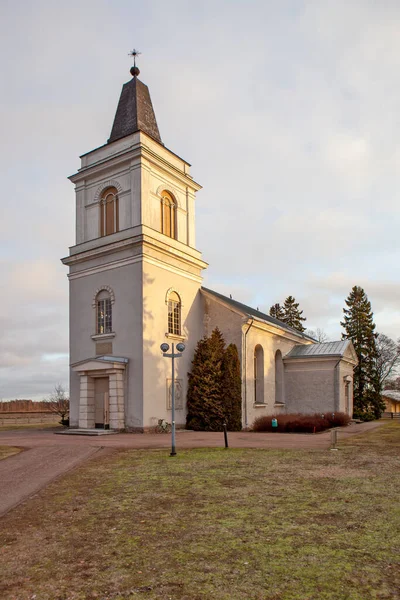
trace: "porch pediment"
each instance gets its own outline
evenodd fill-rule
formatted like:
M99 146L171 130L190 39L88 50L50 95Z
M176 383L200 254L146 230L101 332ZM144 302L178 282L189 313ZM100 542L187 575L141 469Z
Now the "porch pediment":
M79 373L105 370L103 371L116 370L124 371L128 360L127 358L110 356L102 356L84 360L71 365L72 370Z

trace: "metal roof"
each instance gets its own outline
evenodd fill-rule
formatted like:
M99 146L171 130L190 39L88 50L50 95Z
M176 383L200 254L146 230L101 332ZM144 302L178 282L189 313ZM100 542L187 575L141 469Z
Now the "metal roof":
M396 390L385 390L382 392L382 396L385 397L386 397L397 402L400 402L400 392Z
M315 357L320 356L328 357L326 356L343 356L350 343L350 340L344 340L340 341L313 344L311 345L296 345L286 356L286 358Z
M281 321L269 315L246 305L231 298L225 296L208 288L202 287L201 289L210 294L222 300L226 303L237 309L241 312L256 319L270 323L280 328L309 340L315 342L315 339L287 325Z

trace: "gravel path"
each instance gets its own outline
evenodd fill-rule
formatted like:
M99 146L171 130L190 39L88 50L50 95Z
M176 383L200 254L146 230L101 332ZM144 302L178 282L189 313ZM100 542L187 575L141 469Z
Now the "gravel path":
M97 452L99 448L79 446L62 446L55 445L49 446L32 448L0 461L0 516L4 515L9 510L34 494L47 485L57 477L65 473Z

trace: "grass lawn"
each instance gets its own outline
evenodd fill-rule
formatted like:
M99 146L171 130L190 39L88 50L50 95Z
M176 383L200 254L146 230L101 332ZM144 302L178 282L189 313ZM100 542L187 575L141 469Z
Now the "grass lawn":
M17 454L21 451L21 448L16 447L4 446L0 446L0 460L4 459L10 456Z
M388 423L370 433L351 438L336 451L249 450L213 449L179 451L177 457L170 458L167 451L121 451L90 462L51 485L37 496L4 517L0 525L1 569L0 598L24 600L132 599L211 600L359 600L400 598L400 423Z
M4 425L0 425L0 431L18 430L29 429L36 429L59 428L63 428L57 421L53 423L45 423L23 424L16 424Z

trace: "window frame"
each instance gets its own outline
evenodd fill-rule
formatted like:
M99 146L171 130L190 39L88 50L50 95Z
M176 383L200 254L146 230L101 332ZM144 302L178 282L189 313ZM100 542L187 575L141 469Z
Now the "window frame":
M177 203L175 199L171 193L166 190L161 193L161 233L168 236L172 239L177 239Z
M112 300L111 296L99 298L101 291L96 298L96 335L107 335L113 333L112 324Z
M99 204L100 210L99 227L100 233L100 237L105 237L119 231L119 203L118 192L115 187L112 186L107 188L102 192ZM112 203L112 222L107 209ZM112 200L109 199L111 195Z

